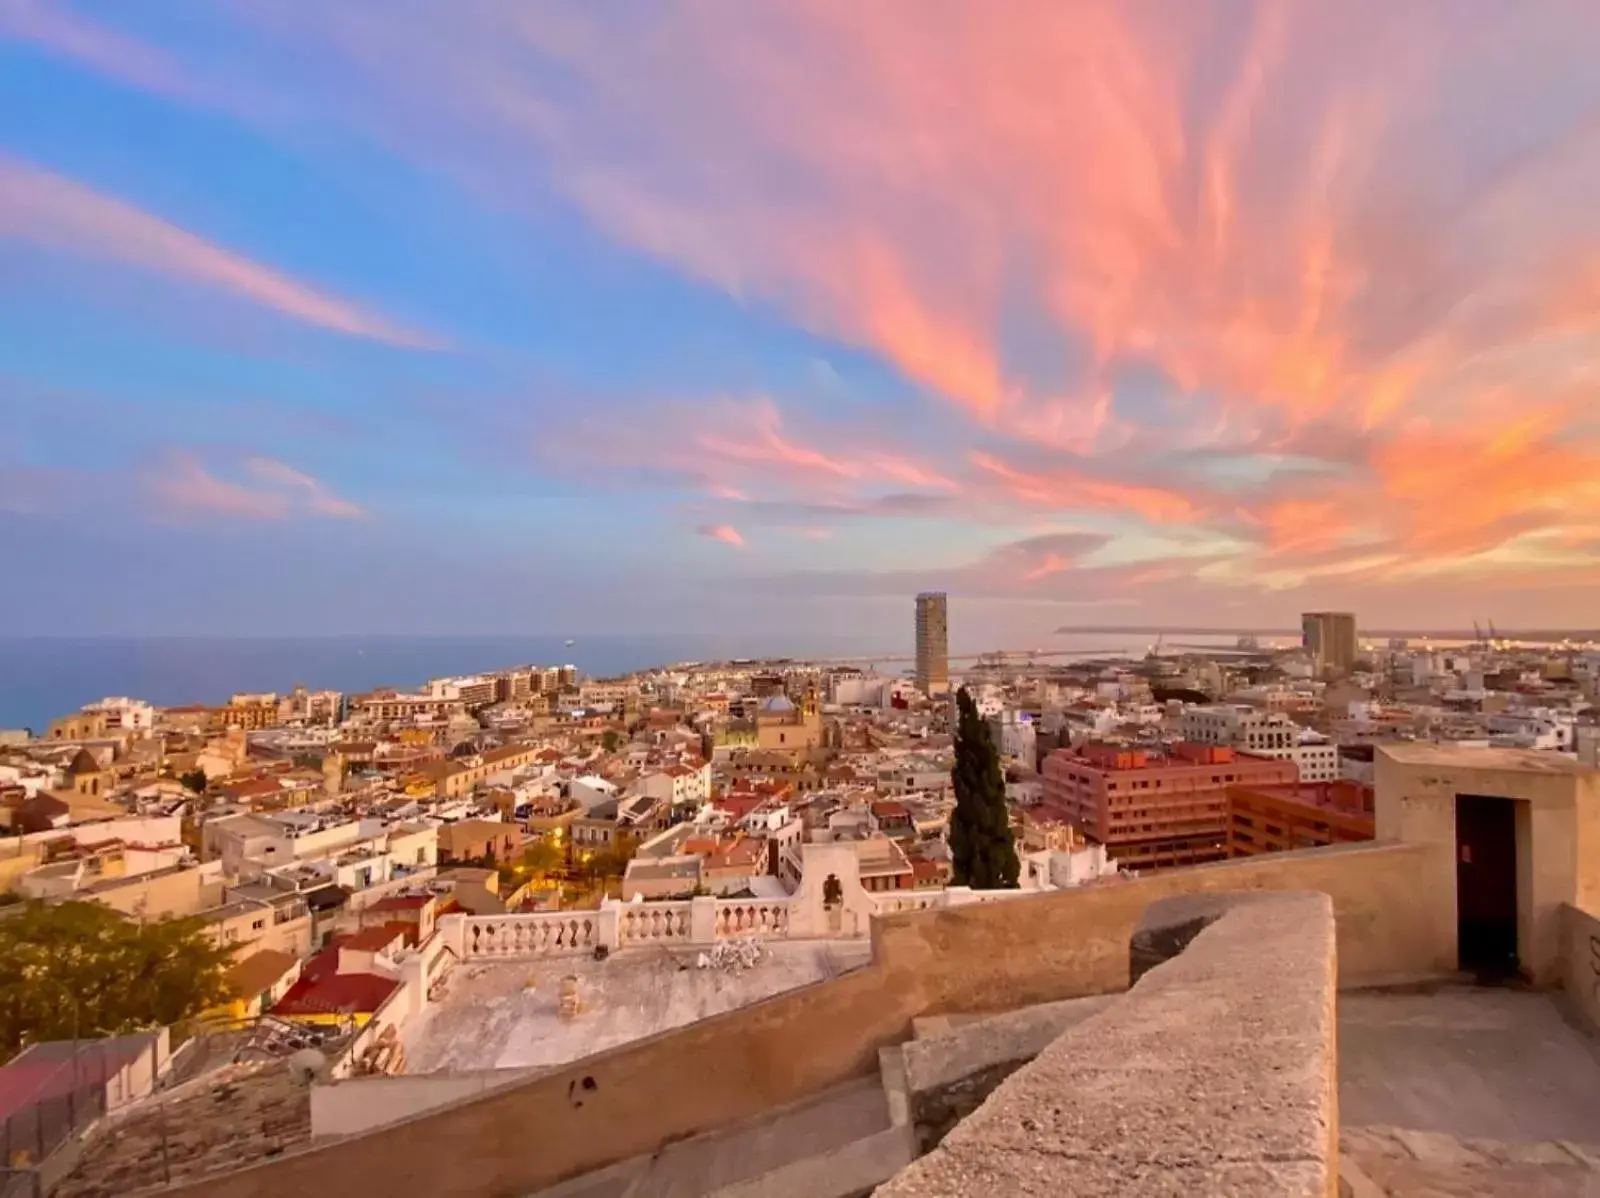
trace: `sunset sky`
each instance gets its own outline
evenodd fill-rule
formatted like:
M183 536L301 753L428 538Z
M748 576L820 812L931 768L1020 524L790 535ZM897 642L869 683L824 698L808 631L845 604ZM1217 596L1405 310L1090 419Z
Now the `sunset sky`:
M910 595L930 587L952 593L952 623L994 642L1071 623L1292 627L1303 608L1353 608L1373 627L1595 627L1600 612L1600 29L1595 0L965 0L214 0L0 0L0 562L0 617L9 633L865 630L910 637Z

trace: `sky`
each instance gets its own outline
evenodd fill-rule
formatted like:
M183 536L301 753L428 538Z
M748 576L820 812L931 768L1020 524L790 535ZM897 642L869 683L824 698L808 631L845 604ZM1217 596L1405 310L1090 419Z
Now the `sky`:
M0 1L0 562L0 625L12 634L863 631L907 640L917 590L949 591L953 638L991 644L1073 623L1292 628L1301 610L1348 607L1373 628L1594 627L1600 570L1600 31L1591 0L1074 0L523 0Z

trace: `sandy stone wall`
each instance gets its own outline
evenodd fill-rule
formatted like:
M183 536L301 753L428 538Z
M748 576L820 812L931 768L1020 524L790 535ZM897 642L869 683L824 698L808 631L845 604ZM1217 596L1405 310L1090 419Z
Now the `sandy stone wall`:
M1594 1033L1600 1034L1600 918L1569 904L1562 909L1565 951L1565 969L1564 988L1569 999Z
M1334 927L1332 906L1325 894L1251 895L1222 910L1177 955L1150 970L1131 991L1068 1031L1010 1077L935 1149L876 1192L882 1198L956 1198L977 1194L1125 1195L1228 1194L1248 1198L1329 1198L1338 1191Z
M1337 923L1340 982L1350 984L1441 973L1454 968L1453 895L1430 893L1425 885L1430 846L1375 843L1267 856L1001 902L899 915L874 921L874 963L848 975L561 1067L523 1084L429 1112L413 1120L182 1189L190 1198L274 1198L286 1192L309 1196L388 1191L460 1198L525 1192L656 1148L665 1141L714 1129L877 1069L877 1048L906 1039L914 1016L948 1012L1002 1011L1034 1003L1124 990L1129 983L1129 939L1149 904L1173 894L1238 890L1322 891L1330 895Z

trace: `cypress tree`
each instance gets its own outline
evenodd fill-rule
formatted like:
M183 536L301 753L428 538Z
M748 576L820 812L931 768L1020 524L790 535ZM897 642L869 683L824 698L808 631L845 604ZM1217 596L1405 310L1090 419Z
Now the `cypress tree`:
M951 774L957 803L948 824L953 863L953 883L980 889L1015 888L1018 884L1019 866L1005 798L1005 786L998 755L987 723L981 719L969 692L963 687L957 693L958 723L955 739L955 763Z

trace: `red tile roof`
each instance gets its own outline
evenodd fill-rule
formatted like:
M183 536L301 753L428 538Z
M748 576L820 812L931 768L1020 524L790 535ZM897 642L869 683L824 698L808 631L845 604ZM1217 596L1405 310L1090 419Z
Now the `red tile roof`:
M309 978L305 975L272 1007L272 1013L281 1017L345 1014L370 1014L376 1011L400 985L399 981L375 974L336 974L318 979Z
M361 948L363 938L385 936L378 944L364 947L379 947L392 941L407 925L390 923L380 928L370 929L331 944L306 962L299 979L272 1008L272 1013L283 1017L373 1013L400 986L398 980L371 973L338 973L341 947Z

